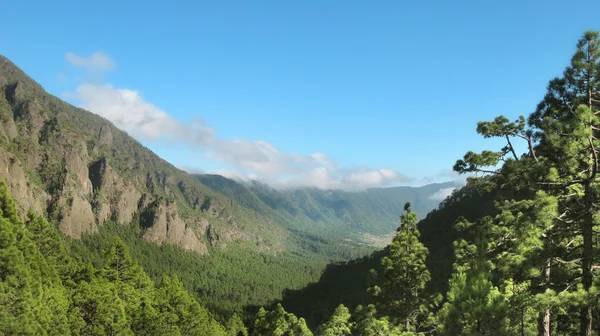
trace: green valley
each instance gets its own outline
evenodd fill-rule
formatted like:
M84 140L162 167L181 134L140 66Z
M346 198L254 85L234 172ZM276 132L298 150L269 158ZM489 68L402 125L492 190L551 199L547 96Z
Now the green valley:
M350 33L337 24L363 12L335 9L337 36L352 36L350 43L381 43L376 59L369 48L335 56L327 68L301 67L284 89L277 80L277 65L295 71L296 62L317 63L328 54L311 55L308 51L326 49L314 32L299 39L297 30L267 31L282 40L294 57L271 63L262 59L258 51L284 55L276 43L263 46L244 39L234 53L238 62L249 59L261 76L249 76L237 62L209 63L200 79L194 71L182 74L157 64L150 51L145 69L158 79L145 87L161 104L179 112L171 114L143 99L140 93L104 81L117 64L102 51L83 57L68 51L64 59L78 75L61 73L62 84L78 76L85 78L74 91L55 97L58 85L49 90L26 73L43 74L41 56L36 55L39 68L24 60L23 69L0 54L0 335L412 336L503 336L600 335L600 32L586 29L569 51L570 58L540 41L526 42L546 48L539 58L494 73L506 82L489 74L502 64L495 48L497 42L507 58L521 56L525 35L505 27L475 37L463 46L475 55L468 67L449 67L443 37L427 38L411 51L393 49L391 36L381 34L399 18L382 14L369 22L379 30ZM219 49L230 42L203 31L194 37L202 47L214 37L219 48L185 51L173 44L178 36L151 36L183 62L184 57L232 56ZM238 6L228 14L254 18L243 30L264 36L258 27L276 16ZM481 143L463 133L462 123L475 115L451 109L438 111L456 97L484 120L471 124ZM518 110L491 117L486 110L510 109L527 100L521 81L540 92L532 112ZM183 121L202 99L212 110L210 124L231 127L232 132L218 135L201 117ZM393 50L397 55L420 51L400 72L388 65L375 70L380 58ZM269 103L262 106L252 87L261 77L269 78ZM539 71L556 59L567 65L559 76L551 78ZM379 83L372 91L345 77L351 68L371 85ZM328 157L329 150L348 158L372 161L370 166ZM207 93L210 85L226 87L227 97ZM324 80L323 86L305 80L311 71ZM247 105L250 117L226 112ZM454 166L441 170L433 163L446 162L450 155ZM244 22L219 18L228 28ZM442 36L467 32L452 26ZM302 30L315 23L300 15ZM457 158L451 147L468 144ZM398 96L408 104L386 106ZM126 20L132 31L142 23ZM194 24L216 24L193 17ZM127 75L151 78L135 70ZM366 69L351 64L355 56ZM547 87L537 87L542 73ZM338 92L343 100L327 100ZM409 111L396 117L399 106ZM423 48L431 43L441 52ZM328 151L311 151L318 144ZM329 15L326 3L318 10ZM397 37L407 42L412 33ZM276 111L257 113L262 107ZM491 20L486 15L472 20ZM307 147L293 145L304 140Z

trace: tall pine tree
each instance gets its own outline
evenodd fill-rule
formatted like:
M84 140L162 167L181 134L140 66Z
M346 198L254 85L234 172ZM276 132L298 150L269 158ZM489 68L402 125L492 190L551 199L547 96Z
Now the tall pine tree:
M411 211L410 204L406 203L404 208L405 213L401 215L400 224L397 233L389 247L389 252L382 260L383 272L378 277L378 284L372 290L378 298L377 306L379 311L388 316L393 323L402 324L406 331L417 330L419 319L424 317L426 313L426 299L424 295L425 286L430 280L430 275L425 263L429 251L419 240L420 235L417 226L417 218L415 213Z
M593 332L594 304L597 299L594 285L594 270L598 268L595 264L597 253L595 232L598 226L597 216L600 187L598 151L600 144L600 46L600 40L597 32L587 31L577 44L577 49L563 75L550 81L545 97L528 119L529 129L525 129L524 117L513 123L502 117L497 118L494 122L480 123L477 131L485 137L504 137L508 144L498 152L484 150L480 155L470 152L454 166L456 171L486 173L498 176L501 184L521 192L520 199L534 199L539 191L544 191L548 197L557 199L557 213L543 233L538 232L545 240L543 249L528 257L532 260L545 255L546 259L542 271L546 283L556 287L558 296L574 296L579 304L580 335L590 336ZM528 152L519 157L510 140L516 137L526 140ZM542 312L545 335L550 333L550 309ZM502 168L495 168L503 162Z

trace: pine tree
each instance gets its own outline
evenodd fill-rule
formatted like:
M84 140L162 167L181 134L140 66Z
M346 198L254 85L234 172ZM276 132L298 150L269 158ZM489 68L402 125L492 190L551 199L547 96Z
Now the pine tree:
M252 335L294 336L311 336L313 335L303 318L298 319L295 315L285 311L281 304L278 304L274 310L270 312L261 307L258 312L255 320Z
M102 275L109 281L113 283L120 298L124 303L131 329L136 334L147 334L157 333L157 327L156 322L158 318L158 313L154 306L155 287L152 281L134 259L130 256L128 248L118 237L105 256L106 264L103 270Z
M353 335L362 336L400 336L402 333L399 328L392 325L387 317L377 318L378 314L376 306L370 303L368 306L358 306L353 316L355 321L353 331Z
M351 315L347 307L342 304L340 304L335 310L329 321L325 322L320 328L320 335L325 336L340 336L351 335L351 332L353 324L350 320L351 319Z
M380 276L378 285L372 290L378 297L378 309L390 317L391 321L401 323L406 331L417 330L417 322L426 314L426 299L423 294L426 285L430 280L430 275L425 263L429 251L419 240L416 214L410 210L410 204L406 203L404 208L405 213L401 215L400 226L397 233L389 247L389 252L382 260L383 272Z
M529 122L538 129L539 149L553 167L553 180L545 184L552 186L554 193L562 196L560 220L563 224L578 230L581 238L580 255L577 259L581 270L581 282L587 294L580 312L580 334L591 336L592 332L593 282L594 254L594 229L597 225L596 214L598 210L597 203L599 199L598 158L600 123L598 116L600 112L600 40L597 32L587 31L578 43L576 51L562 78L551 81L546 95L535 112L529 117Z
M125 305L118 295L115 285L103 279L99 278L89 282L82 282L78 284L73 293L71 310L69 314L73 334L78 335L134 335L130 328L125 309Z
M477 248L463 241L457 244L457 253L463 253L455 265L455 272L452 276L446 302L438 314L439 323L438 328L440 335L449 335L481 336L485 335L494 336L508 335L509 324L507 300L492 282L491 278L492 264L485 259L483 243L479 242ZM469 261L463 264L465 260Z
M66 248L64 240L58 230L51 224L46 221L43 217L36 215L32 212L29 212L25 224L30 238L35 244L40 253L44 256L48 264L52 265L57 271L64 283L69 283L74 272L75 272L76 266Z
M544 282L557 288L548 290L560 296L576 296L575 302L580 302L580 335L592 335L593 307L597 299L594 281L595 258L598 254L595 245L596 238L594 234L598 226L597 216L600 185L598 154L600 131L600 40L597 32L587 31L578 43L576 51L562 77L551 80L544 98L527 120L529 128L525 129L524 117L513 123L500 116L493 122L483 122L478 125L478 132L485 137L504 137L508 144L498 152L484 151L480 154L470 152L454 166L455 171L493 174L503 186L519 192L522 199L534 199L539 191L544 191L546 195L557 200L557 214L552 219L552 225L543 233L545 247L534 254L535 258L545 255L543 270ZM514 137L526 140L529 152L521 156L517 155L511 141ZM541 314L546 335L550 334L550 311L547 307ZM577 289L576 283L581 284L582 290ZM494 168L503 162L501 169Z
M0 181L0 331L5 334L42 335L48 334L52 335L69 334L67 315L68 301L66 292L52 265L48 265L36 246L31 240L23 223L18 217L14 201L9 196L5 183Z
M172 277L164 276L157 289L156 298L156 306L160 320L161 330L164 330L164 334L175 335L203 335L210 336L227 335L225 328L212 318L207 310L200 305L184 288L182 283L176 276Z
M248 336L248 332L243 322L239 316L235 312L232 317L228 319L227 324L226 322L227 335L230 336Z
M17 216L14 202L8 195L6 185L0 181L0 310L0 327L3 334L18 334L33 335L44 331L32 311L36 303L36 284L25 259L24 253L19 248L18 240L23 238L23 231L20 227L20 221Z

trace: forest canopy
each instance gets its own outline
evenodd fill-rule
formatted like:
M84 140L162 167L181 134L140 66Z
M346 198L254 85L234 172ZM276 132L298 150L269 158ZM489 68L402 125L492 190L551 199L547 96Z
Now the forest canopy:
M506 142L501 148L467 153L453 167L456 172L469 175L467 185L447 198L439 207L419 223L410 203L405 203L394 238L385 249L358 260L330 265L320 275L318 264L302 255L268 255L232 249L230 253L215 253L212 265L180 249L151 247L137 238L134 226L108 224L106 230L78 241L68 239L44 218L31 212L21 219L4 182L0 182L0 331L4 334L35 335L461 335L599 335L600 307L598 303L600 168L600 38L597 31L584 32L563 75L549 81L546 93L532 114L511 119L504 116L477 123L476 132L485 138L499 138ZM305 289L295 285L315 281ZM249 307L249 302L259 301L262 306ZM285 290L281 300L272 298Z

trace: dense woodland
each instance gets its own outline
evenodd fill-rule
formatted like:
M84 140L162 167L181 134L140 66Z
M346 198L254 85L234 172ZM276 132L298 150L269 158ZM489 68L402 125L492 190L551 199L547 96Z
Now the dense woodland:
M389 247L352 261L332 263L320 274L325 261L302 253L269 254L232 248L229 253L212 250L210 260L167 244L161 247L137 239L139 225L108 224L98 233L75 240L64 237L56 227L34 213L20 219L4 184L0 182L0 330L5 334L42 335L46 334L125 335L477 335L600 335L598 277L600 248L598 210L600 199L599 153L600 139L600 36L591 30L578 41L573 57L561 77L550 80L546 94L532 114L511 120L503 116L477 123L477 132L485 138L501 138L507 143L501 148L475 153L470 151L454 165L454 171L469 175L468 184L441 203L438 209L419 222L409 203L405 203L396 234ZM302 283L312 282L309 286L301 288Z

